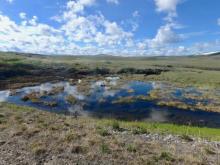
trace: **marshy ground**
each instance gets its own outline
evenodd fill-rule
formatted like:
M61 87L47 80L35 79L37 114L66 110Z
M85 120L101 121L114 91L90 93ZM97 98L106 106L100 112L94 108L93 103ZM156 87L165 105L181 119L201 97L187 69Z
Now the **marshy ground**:
M10 53L0 53L0 89L17 88L23 86L27 86L41 82L46 82L54 80L75 79L85 77L89 75L95 76L100 75L117 74L124 75L129 78L132 75L146 75L141 79L147 80L166 81L181 85L192 85L205 88L216 88L220 86L220 68L219 63L220 59L220 55L208 56L173 57L134 57L127 58L123 57L101 56L76 56L72 57L68 56L48 56L28 54Z
M41 111L38 109L6 103L1 103L0 108L0 164L117 164L220 164L220 128L214 128L198 127L187 125L175 125L175 124L128 121L123 121L111 119L100 119L96 117L72 115L72 116ZM115 90L122 86L125 82L134 81L167 83L179 88L184 88L193 87L202 91L202 95L194 95L186 91L182 97L176 92L177 98L182 98L192 100L197 100L200 102L195 106L189 105L177 100L173 100L171 96L173 89L160 90L156 89L151 91L148 96L123 97L112 103L115 104L125 104L133 102L138 99L144 101L157 100L158 106L180 108L184 111L194 111L199 109L205 112L211 111L217 114L220 112L219 102L220 98L219 92L220 84L220 56L177 57L127 58L106 56L86 57L70 57L66 56L60 57L55 57L25 54L7 53L0 53L0 90L10 89L12 94L16 94L16 89L29 86L35 86L44 83L65 81L75 85L81 80L78 91L86 96L89 95L90 83L99 80L103 80L110 76L116 77L120 77L119 84L110 90ZM22 97L24 102L32 101L36 103L44 104L52 109L58 106L57 102L43 102L37 98L38 94L33 92ZM76 97L69 95L64 98L70 104L75 105L77 101ZM54 88L51 93L47 93L47 95L53 96L65 89L61 88ZM203 104L203 100L212 100L212 104ZM127 93L131 94L135 91L128 88ZM101 104L106 100L100 99ZM167 100L163 101L165 97Z

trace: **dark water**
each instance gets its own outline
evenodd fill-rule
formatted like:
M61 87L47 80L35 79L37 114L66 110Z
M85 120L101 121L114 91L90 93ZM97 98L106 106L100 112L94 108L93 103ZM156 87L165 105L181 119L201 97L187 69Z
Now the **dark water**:
M198 110L194 111L168 107L164 106L159 106L156 101L145 101L138 99L130 103L113 103L121 97L134 96L145 96L149 95L149 92L155 89L166 89L171 87L164 84L151 82L147 83L141 82L130 82L121 87L119 90L109 88L112 86L118 85L114 79L107 83L102 81L92 83L89 94L85 96L78 92L76 86L71 86L68 82L63 82L56 84L47 83L40 86L23 88L15 92L15 94L11 95L6 91L0 92L0 100L7 101L19 105L23 105L38 108L42 110L69 115L71 115L77 112L82 115L86 115L103 118L114 118L124 120L130 120L162 122L179 124L200 126L220 128L220 113L207 112ZM171 94L171 98L180 100L190 105L195 105L199 101L195 99L184 98L184 93L189 93L196 96L202 96L201 92L194 88L173 88ZM24 101L21 98L29 93L51 91L54 87L65 87L61 92L51 95L42 95L39 99L40 101L49 102L57 102L56 107L45 105L40 102ZM77 100L74 105L69 104L65 98L69 95L73 95ZM209 104L209 100L199 100L205 104Z

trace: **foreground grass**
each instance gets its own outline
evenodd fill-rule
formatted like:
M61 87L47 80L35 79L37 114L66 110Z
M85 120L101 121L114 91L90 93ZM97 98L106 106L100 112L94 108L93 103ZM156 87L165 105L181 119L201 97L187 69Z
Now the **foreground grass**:
M201 138L213 141L220 141L220 129L214 128L198 127L182 125L171 124L161 123L146 122L130 121L120 121L112 119L97 119L87 118L88 121L97 123L97 126L103 126L103 125L107 126L111 126L116 130L124 129L132 131L134 133L154 133L167 134L171 134L183 136L190 136L198 138ZM13 104L5 103L4 102L3 106L8 108L15 112L29 111L30 112L36 111L37 110L29 107L18 106Z
M198 140L198 138L220 141L220 132L216 129L188 127L167 124L136 122L127 122L112 120L101 120L88 117L80 117L76 120L74 117L45 112L35 109L26 107L18 106L11 104L5 103L0 105L0 159L2 164L63 164L128 164L180 164L218 164L219 149L219 142L211 142L202 140Z
M213 140L220 141L220 129L201 127L186 126L180 125L170 124L160 123L140 122L133 122L119 121L104 119L97 122L101 125L112 126L114 126L116 122L117 123L119 124L121 128L129 129L135 133L151 133L170 134L179 135L183 137L189 136L199 138L205 139L213 141Z

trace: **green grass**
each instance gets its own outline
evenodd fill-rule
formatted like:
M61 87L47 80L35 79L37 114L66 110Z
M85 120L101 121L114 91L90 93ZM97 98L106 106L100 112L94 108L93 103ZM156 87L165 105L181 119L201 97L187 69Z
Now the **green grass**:
M200 138L204 138L210 140L215 140L219 141L220 139L220 129L215 128L197 127L180 125L170 124L160 123L140 122L134 122L118 121L120 125L120 127L131 130L134 134L149 133L155 133L168 134L172 134L179 135L184 138L184 137L188 137L187 139L191 137L189 136ZM104 119L103 120L99 120L98 123L100 125L112 126L114 121L116 120Z
M116 130L120 130L120 126L119 122L115 120L114 122L113 120L112 127L115 131Z
M18 111L26 112L30 112L36 110L37 110L37 109L25 106L19 106L14 104L8 103L0 103L0 104L2 107L6 107L11 110L13 111L17 111L20 112Z
M158 76L151 76L152 80L167 81L176 83L180 85L185 85L201 87L208 88L216 88L220 87L220 71L206 70L201 70L203 71L196 69L192 70L186 69L180 69L182 70L177 70L169 72L165 72Z

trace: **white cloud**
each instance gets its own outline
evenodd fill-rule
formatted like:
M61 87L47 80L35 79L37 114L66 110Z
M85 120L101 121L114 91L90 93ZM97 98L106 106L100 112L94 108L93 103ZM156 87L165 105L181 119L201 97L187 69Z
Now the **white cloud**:
M30 21L25 25L19 25L14 22L7 17L8 16L0 15L0 25L1 23L0 30L0 50L7 51L15 51L34 52L45 53L52 52L50 53L55 52L57 51L59 46L64 44L64 40L62 36L58 30L48 25L34 22L34 24ZM35 16L33 19L36 20Z
M100 23L103 23L102 31L98 30L94 25L95 31L90 33L95 38L91 39L88 35L86 39L85 36L81 36L83 45L78 45L75 39L71 38L72 34L66 35L62 28L58 28L56 29L46 24L43 24L38 22L34 25L28 22L31 20L27 20L27 25L17 24L6 16L0 14L0 51L18 51L35 53L52 54L60 54L83 55L102 54L125 55L127 56L132 55L173 55L194 54L198 54L203 52L214 51L219 50L220 45L220 41L216 40L215 42L199 43L195 44L190 47L187 47L179 45L171 44L172 43L178 42L181 38L172 32L171 25L166 25L160 28L155 38L151 39L146 39L141 41L137 41L132 38L132 34L123 30L117 23L106 20L103 16L99 16L96 21L100 21ZM79 17L78 20L83 20L87 17ZM89 19L90 24L92 20ZM90 28L86 30L90 31ZM70 36L70 39L66 38ZM82 34L78 32L76 33Z
M31 20L29 20L29 24L33 26L36 26L37 24L38 17L37 16L33 16Z
M182 1L180 0L155 0L156 6L157 6L157 10L160 12L175 12L176 10L177 5Z
M163 12L167 13L167 15L164 19L169 22L172 22L174 17L178 16L177 15L176 11L177 5L181 3L183 1L181 0L154 0L157 8L158 13L159 12Z
M22 19L26 19L26 13L22 12L20 14L19 12L19 17Z
M153 37L152 41L151 39L149 45L152 47L158 47L179 42L182 40L182 37L174 32L173 29L173 25L171 24L166 24L165 26L161 26L158 30L157 34L156 35L154 39Z
M67 37L69 41L76 42L80 42L92 44L96 44L100 46L105 46L112 47L125 43L131 38L133 34L131 32L127 32L123 30L123 28L119 26L116 22L112 22L106 19L101 13L92 15L86 15L84 14L84 10L85 6L94 4L95 2L96 1L87 0L87 3L82 3L82 0L75 2L68 2L67 5L66 9L63 13L61 17L58 18L58 21L63 23L61 29L65 34ZM76 4L81 4L81 7L76 10Z
M105 0L109 3L112 3L118 5L119 4L119 0Z
M85 15L85 7L93 5L96 2L93 0L81 0L77 1L69 1L66 6L66 10L64 10L62 15L55 18L59 19L60 27L55 28L46 24L40 23L37 16L33 16L31 19L27 19L26 13L20 13L19 15L21 19L21 23L16 23L8 17L4 15L0 15L0 50L7 51L19 51L36 53L57 54L96 54L108 52L114 52L114 49L122 47L131 43L131 39L133 35L131 32L127 32L115 22L110 21L105 18L102 14L89 15Z
M130 16L126 23L119 23L117 22L108 20L101 12L95 12L97 13L88 15L86 8L91 7L96 4L96 0L80 0L76 1L68 1L65 8L59 16L53 17L54 20L58 21L60 26L56 27L56 28L47 24L41 23L39 18L37 16L29 17L23 12L19 14L20 22L15 22L8 17L0 13L0 51L16 51L49 54L62 54L81 55L85 54L89 55L96 54L132 55L176 55L189 54L201 52L214 51L218 50L220 46L220 40L210 43L198 43L189 47L175 43L182 41L186 35L184 34L178 34L174 31L181 27L173 21L173 16L171 21L167 19L163 26L159 27L157 32L152 39L148 38L137 40L134 37L134 31L136 31L138 27L139 11L134 11ZM161 11L167 12L168 15L174 11L176 12L176 6L174 7L163 7ZM127 22L128 26L124 27Z
M177 43L183 40L185 37L184 35L180 35L175 32L174 30L180 28L182 28L182 26L176 23L175 24L174 17L178 16L177 15L176 11L177 5L183 0L154 0L157 8L158 13L159 12L163 12L167 13L167 15L164 19L166 22L166 24L160 27L159 28L156 35L153 39L147 41L149 46L154 48L159 47L166 47L167 45Z
M96 0L80 0L76 1L68 1L67 3L67 7L66 5L67 9L68 9L72 12L68 13L70 14L83 12L86 6L90 6L94 5L95 1Z

